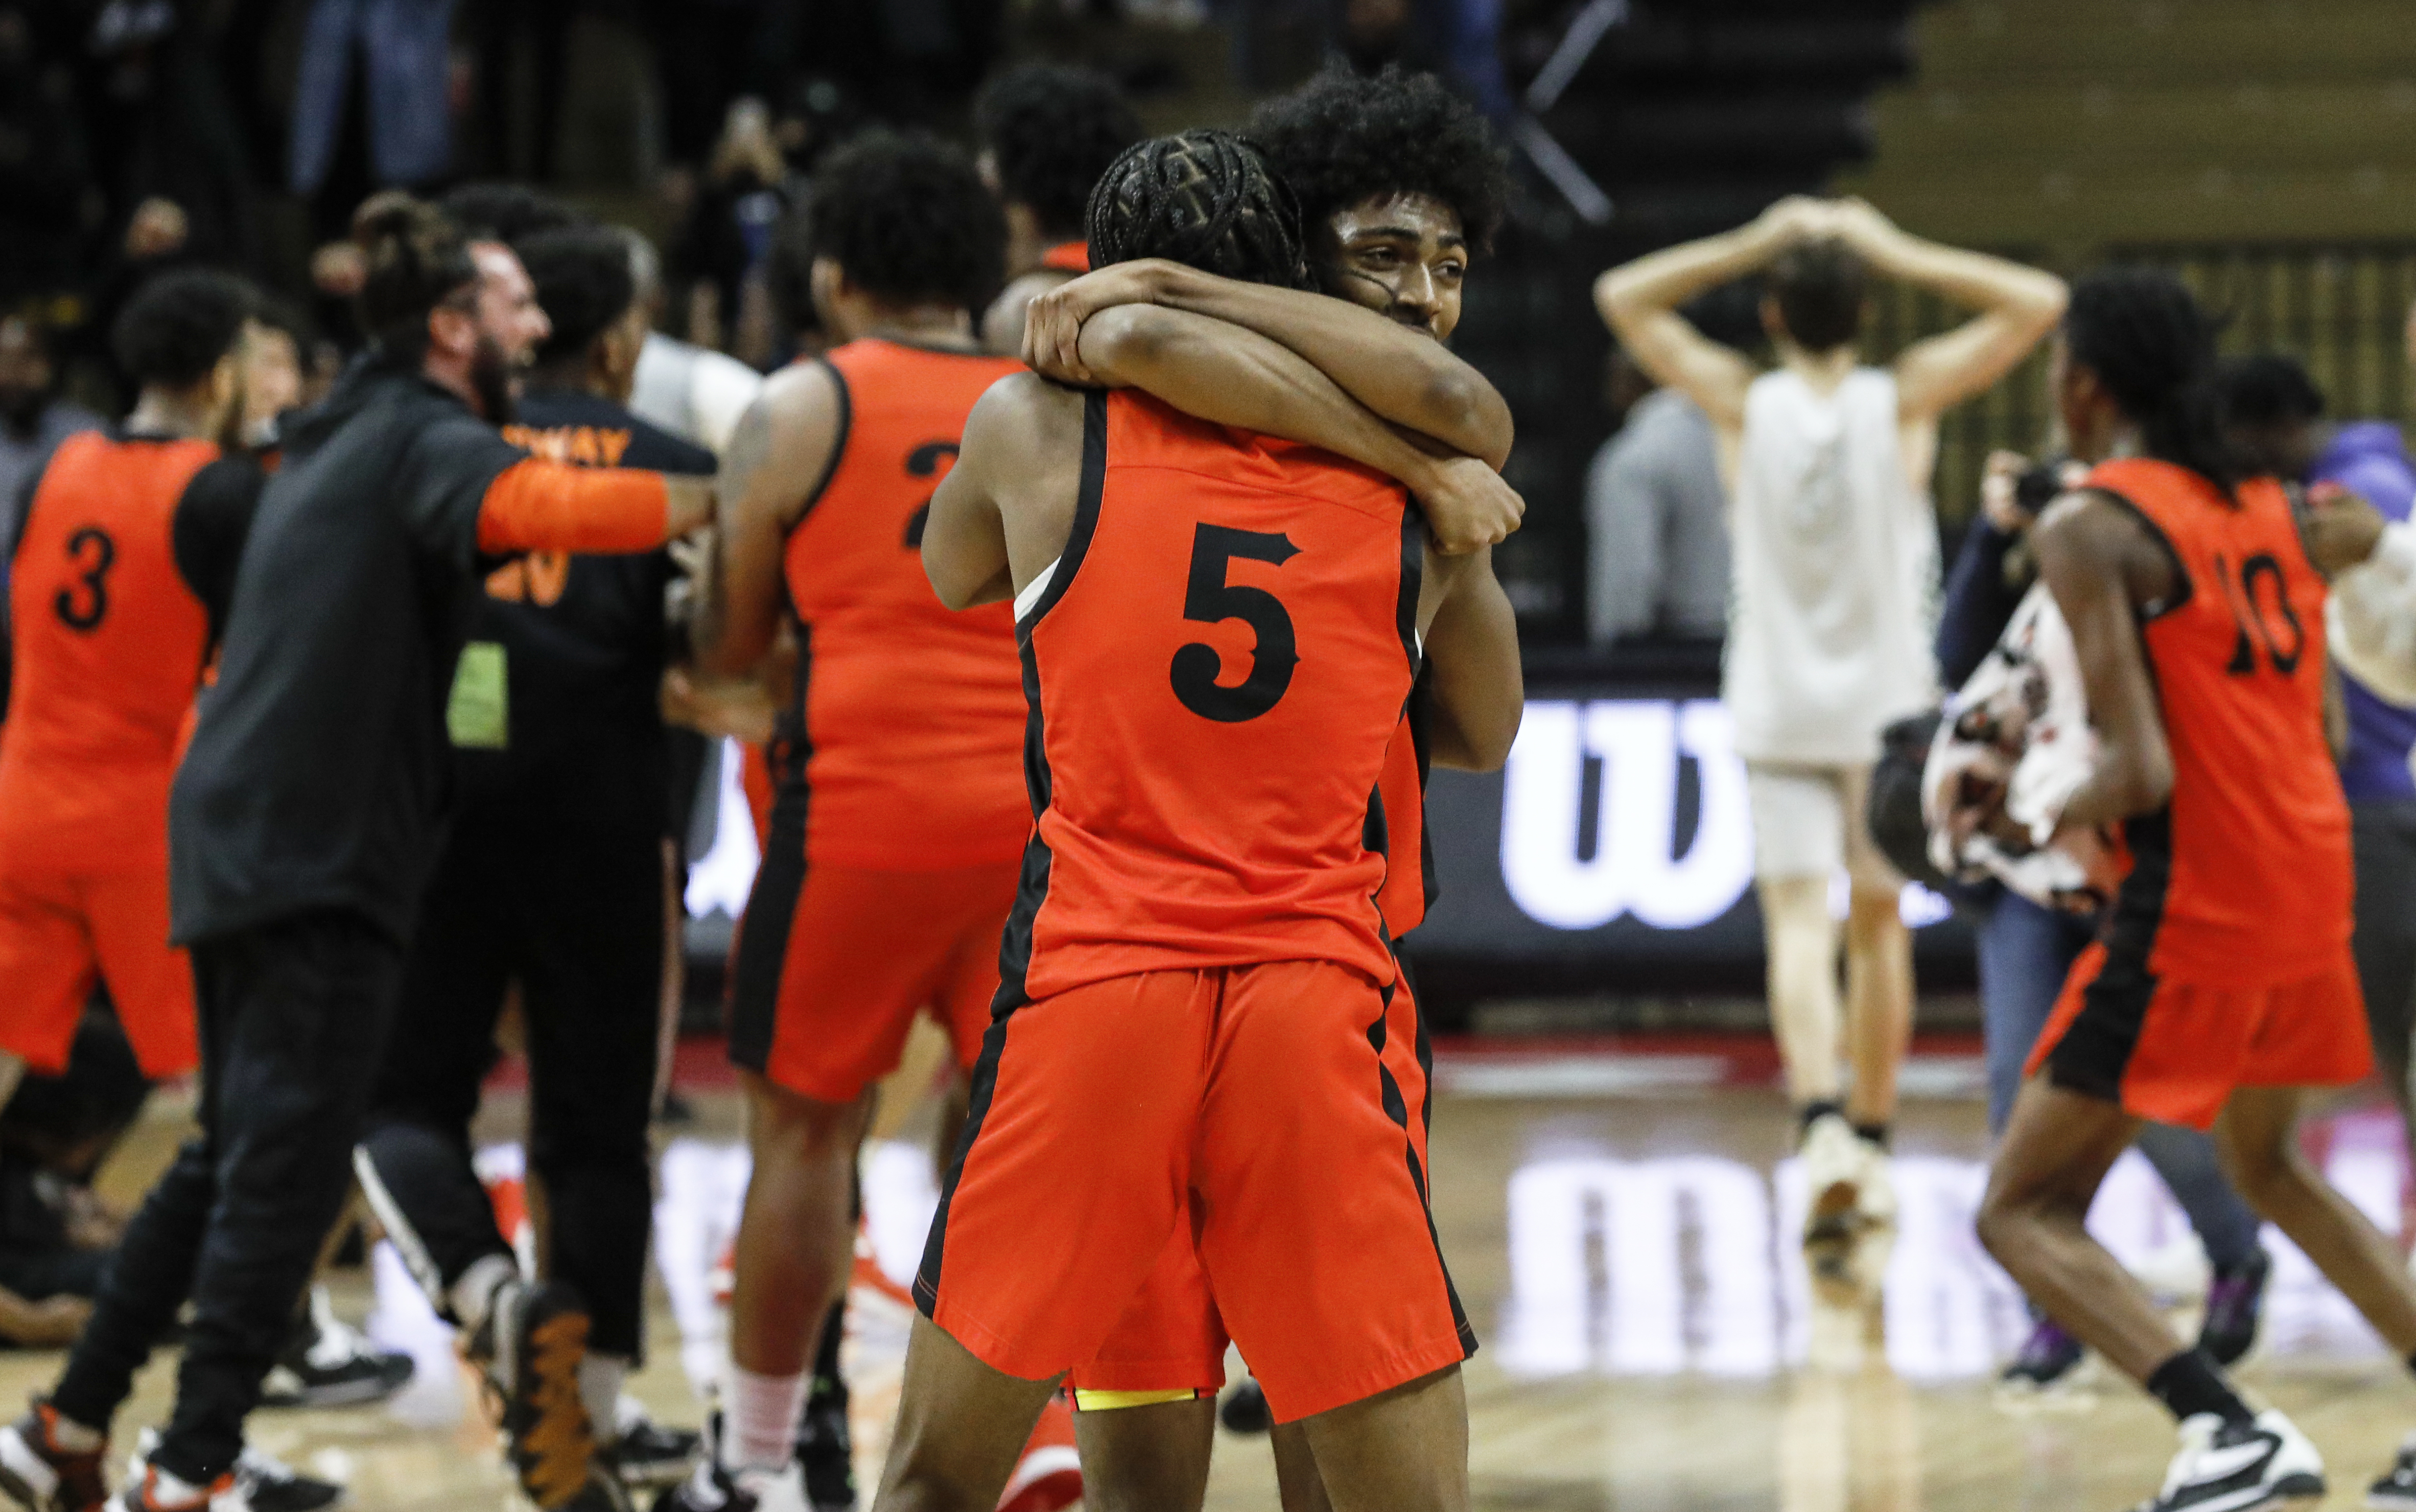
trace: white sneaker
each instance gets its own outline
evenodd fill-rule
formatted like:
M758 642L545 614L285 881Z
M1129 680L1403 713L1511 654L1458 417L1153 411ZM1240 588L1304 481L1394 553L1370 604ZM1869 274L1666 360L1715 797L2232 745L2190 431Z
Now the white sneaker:
M2325 1496L2326 1485L2320 1456L2310 1442L2278 1411L2267 1410L2249 1424L2228 1423L2212 1414L2194 1414L2180 1425L2181 1446L2171 1462L2162 1490L2137 1512L2253 1512Z
M1803 1240L1805 1245L1832 1244L1850 1237L1857 1226L1863 1188L1867 1179L1868 1164L1861 1141L1842 1115L1832 1111L1819 1116L1804 1132L1800 1153L1806 1184L1807 1202Z
M1892 1179L1892 1163L1889 1152L1880 1144L1856 1134L1855 1140L1862 1164L1856 1204L1857 1214L1864 1224L1873 1227L1894 1226L1897 1214L1897 1201Z

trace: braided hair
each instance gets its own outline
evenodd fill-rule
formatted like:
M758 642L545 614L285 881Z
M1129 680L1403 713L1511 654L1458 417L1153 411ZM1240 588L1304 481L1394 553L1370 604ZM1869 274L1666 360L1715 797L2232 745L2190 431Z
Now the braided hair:
M1086 218L1090 261L1094 267L1146 257L1161 257L1237 280L1300 289L1312 288L1305 258L1301 214L1293 194L1255 143L1217 129L1198 129L1135 144L1110 163L1092 190Z
M2091 370L2128 418L2139 426L2146 454L2200 474L2228 494L2242 475L2242 464L2225 432L2217 382L2216 326L2183 283L2167 271L2141 268L2110 268L2086 275L2073 284L2063 327L2071 360Z

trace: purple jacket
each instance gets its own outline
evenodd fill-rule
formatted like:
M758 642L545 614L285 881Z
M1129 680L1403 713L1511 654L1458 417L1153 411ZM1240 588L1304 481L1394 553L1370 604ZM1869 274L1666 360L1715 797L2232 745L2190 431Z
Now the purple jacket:
M2416 799L2416 778L2411 778L2408 763L2411 748L2416 748L2416 710L2382 700L2344 672L2342 675L2350 738L2341 770L2345 793L2353 803ZM2416 501L2416 464L2411 464L2399 427L2383 420L2344 424L2318 458L2310 475L2310 482L2335 482L2368 500L2391 521L2407 521Z

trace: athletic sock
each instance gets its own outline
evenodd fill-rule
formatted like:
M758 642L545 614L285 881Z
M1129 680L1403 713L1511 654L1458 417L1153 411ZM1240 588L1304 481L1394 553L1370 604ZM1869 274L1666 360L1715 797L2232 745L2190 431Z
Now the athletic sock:
M2145 1386L2179 1420L2210 1413L2232 1423L2253 1423L2256 1414L2233 1390L2211 1358L2196 1348L2182 1351L2158 1367L2147 1379Z
M1853 1130L1857 1136L1883 1152L1889 1149L1891 1137L1891 1126L1888 1123L1867 1124L1852 1124Z
M1831 1115L1843 1115L1843 1104L1835 1099L1817 1099L1801 1104L1798 1111L1800 1133L1807 1133L1814 1124L1823 1117Z
M590 1352L581 1357L579 1368L579 1391L596 1439L600 1444L612 1444L618 1439L617 1410L622 1387L632 1365L628 1357Z
M721 1459L725 1469L785 1467L793 1457L796 1429L810 1382L806 1372L783 1376L759 1375L732 1363L724 1402L725 1429Z
M495 1294L503 1284L519 1277L518 1262L508 1256L491 1254L478 1258L447 1291L446 1301L458 1325L466 1334L475 1335L485 1323Z

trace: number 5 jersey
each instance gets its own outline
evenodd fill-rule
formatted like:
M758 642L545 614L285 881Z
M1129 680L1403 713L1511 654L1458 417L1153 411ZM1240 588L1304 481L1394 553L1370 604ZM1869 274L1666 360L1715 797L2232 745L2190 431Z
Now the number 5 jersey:
M1002 1006L1122 975L1300 960L1337 961L1387 984L1396 971L1376 899L1387 874L1378 787L1415 673L1424 528L1398 484L1318 449L1203 423L1134 390L1089 400L1080 503L1064 555L1018 597L1017 618L1030 719L1024 766L1036 823L1003 956Z
M2169 806L2123 826L2133 866L2119 893L2108 932L2146 945L2145 968L2157 977L2254 989L2310 977L2345 958L2350 928L2349 813L2323 730L2325 585L2307 559L2284 489L2269 477L2242 482L2228 500L2202 476L2161 461L2125 458L2095 467L2086 484L2126 504L2171 554L2176 583L2170 601L2143 611L2141 628L2175 769Z

